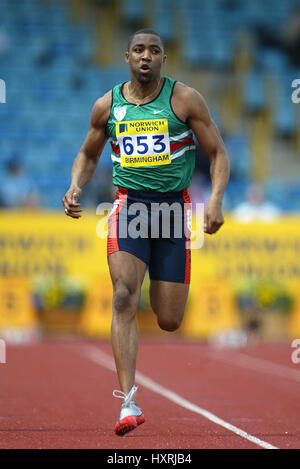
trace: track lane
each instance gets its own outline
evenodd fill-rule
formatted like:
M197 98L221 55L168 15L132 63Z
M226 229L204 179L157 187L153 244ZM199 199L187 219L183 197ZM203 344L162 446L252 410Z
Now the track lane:
M7 354L7 364L0 367L1 387L0 440L0 448L56 449L61 448L138 449L183 449L232 447L234 439L230 433L216 431L215 425L205 422L198 423L198 418L187 414L185 410L172 403L166 404L165 399L159 398L146 389L140 389L139 397L145 408L147 422L136 430L122 438L115 436L113 430L120 411L120 402L112 397L112 390L118 387L116 373L95 365L80 354L81 343L70 344L50 342L30 346L8 347ZM109 351L110 346L105 344ZM242 443L242 447L248 447Z
M115 386L115 378L110 371L104 369L100 372L83 357L74 353L78 345L51 342L27 346L15 347L8 347L7 354L7 364L0 367L1 386L0 433L0 448L103 448L102 439L110 440L112 433L111 411L107 403L110 396L106 388Z
M156 358L155 349L150 344L143 344L143 350L140 348L140 360L143 365L143 371L161 383L168 383L168 387L178 391L178 383L181 388L178 392L189 400L209 410L225 420L242 428L246 431L280 448L299 448L299 440L300 432L298 417L300 413L299 392L299 383L290 379L281 379L276 375L255 370L237 367L232 360L228 363L215 359L215 351L208 347L195 344L186 344L164 343L157 354L160 364L159 369L151 365ZM226 354L234 354L233 350L223 350L218 352L226 358ZM147 359L151 350L151 360ZM169 366L173 358L173 366Z
M227 431L232 432L242 438L253 444L257 445L266 449L274 449L276 448L269 443L251 435L241 429L230 423L221 419L217 416L206 410L185 399L181 396L173 392L170 388L162 387L159 383L152 380L137 370L136 377L136 382L141 384L148 389L149 389L172 402L174 402L181 407L185 408L189 412L194 412L210 422L220 426ZM90 359L100 366L103 366L115 372L115 368L113 360L111 356L103 351L94 347L88 347L82 352ZM244 447L238 445L241 443L233 443L232 441L233 447ZM170 355L168 358L170 364ZM207 445L203 447L208 447Z
M22 347L9 347L7 351L7 364L0 366L1 387L0 436L0 448L83 448L134 449L138 448L155 449L236 448L259 448L252 443L173 403L141 386L138 393L139 403L145 412L146 423L123 438L116 437L112 431L120 409L120 402L112 397L112 390L118 388L116 373L96 365L81 353L87 342L51 342ZM137 367L144 374L199 406L209 410L230 423L280 448L299 448L299 426L296 419L299 414L298 383L293 383L237 366L217 360L211 356L211 349L205 346L179 342L159 343L141 341L139 351ZM88 343L112 355L110 343L106 342Z

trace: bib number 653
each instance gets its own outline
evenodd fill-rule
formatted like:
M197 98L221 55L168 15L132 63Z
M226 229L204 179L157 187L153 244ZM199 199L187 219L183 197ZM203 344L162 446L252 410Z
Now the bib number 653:
M135 153L141 155L151 154L152 152L157 153L164 153L166 150L166 143L163 141L165 137L164 135L150 135L148 136L137 136L134 138L131 136L127 136L123 138L123 145L124 151L127 156L130 156Z

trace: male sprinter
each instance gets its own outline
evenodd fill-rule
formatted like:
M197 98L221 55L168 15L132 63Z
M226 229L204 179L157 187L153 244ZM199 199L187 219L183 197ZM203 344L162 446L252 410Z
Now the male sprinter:
M172 234L167 238L160 235L156 238L119 236L120 219L127 204L126 217L131 205L136 202L144 203L147 208L153 203L184 204L190 201L187 189L191 181L195 163L195 147L192 132L209 158L212 186L211 196L205 209L204 220L204 232L214 234L224 222L222 214L222 200L229 176L229 161L222 139L203 98L198 92L182 83L161 75L161 69L166 60L163 42L159 34L151 29L137 31L131 38L124 58L130 69L130 81L116 86L97 101L93 107L88 134L73 164L70 187L62 201L67 215L79 219L81 210L78 202L83 188L92 178L107 138L111 141L113 168L113 183L118 189L114 206L109 218L109 229L107 249L108 261L113 288L113 317L111 327L111 340L121 391L114 391L113 395L124 399L119 420L115 427L115 433L121 436L135 428L146 420L135 400L136 387L134 383L138 340L135 316L139 304L141 288L147 266L149 267L151 305L156 315L159 326L166 331L175 331L181 324L188 295L190 278L190 251L186 245L188 238L184 233L180 240Z

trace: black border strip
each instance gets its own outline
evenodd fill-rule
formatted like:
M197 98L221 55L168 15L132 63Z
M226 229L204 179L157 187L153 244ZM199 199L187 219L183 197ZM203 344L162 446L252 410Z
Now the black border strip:
M173 94L174 89L176 84L178 81L179 80L175 80L173 84L170 96L169 103L171 110L173 113L175 117L180 122L186 125L187 125L187 121L184 121L179 118L174 111L172 106L171 101Z
M111 103L109 115L107 121L105 125L105 130L107 127L107 125L111 116L112 109L114 100L114 88L112 88L111 91L112 96L111 99Z

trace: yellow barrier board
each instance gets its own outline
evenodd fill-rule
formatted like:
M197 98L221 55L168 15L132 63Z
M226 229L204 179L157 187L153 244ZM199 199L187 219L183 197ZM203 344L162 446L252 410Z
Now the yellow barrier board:
M13 277L0 278L0 331L8 329L19 328L21 329L33 327L36 323L36 319L34 309L32 304L30 287L27 280L22 277L17 278Z
M192 251L192 267L190 297L183 329L185 334L198 337L205 337L217 329L235 327L238 323L238 313L234 300L234 291L239 282L248 279L255 279L261 282L271 279L288 288L297 285L293 290L295 300L290 319L290 334L300 334L300 304L298 287L300 283L300 217L284 217L273 223L254 223L240 224L225 216L225 224L216 235L205 235L204 243L201 249ZM0 216L0 276L24 277L30 280L41 275L77 276L90 293L82 317L82 329L87 333L108 334L111 320L111 303L112 291L106 257L106 238L99 238L99 223L103 218L89 212L83 212L83 217L77 221L57 212L16 212L1 211Z
M211 235L205 235L203 247L192 252L192 272L205 277L209 276L236 281L243 278L269 279L273 278L279 281L289 282L296 279L300 279L300 217L285 217L273 223L266 223L256 222L240 224L225 216L225 223L218 233Z
M97 237L97 225L102 217L85 212L80 220L75 220L56 212L39 212L27 213L1 211L0 216L0 275L23 275L29 277L41 274L70 274L90 278L108 274L106 255L106 239ZM239 224L225 217L225 223L219 232L213 235L205 235L203 247L198 250L192 250L192 276L212 277L233 280L247 277L268 278L272 277L285 281L300 279L300 217L285 217L274 223L257 223Z
M199 279L200 280L193 279L191 283L189 300L185 317L182 327L182 332L186 335L193 338L206 338L215 332L227 330L238 327L239 323L238 314L233 299L232 290L229 284L224 281L219 280Z
M0 212L0 275L23 275L30 278L41 274L52 275L60 274L80 276L88 281L101 273L108 274L106 256L106 240L98 237L96 231L100 217L86 212L81 219L75 220L56 212Z
M289 286L290 290L293 295L294 301L291 312L290 313L288 321L288 326L289 336L294 339L296 338L300 338L300 280L295 282L294 282Z
M215 235L205 235L204 243L201 249L192 251L191 300L184 326L186 335L204 338L219 330L238 327L239 321L239 313L234 296L239 286L247 282L255 281L259 284L270 281L279 285L291 292L294 299L293 310L286 316L289 336L294 337L300 334L300 305L299 290L293 285L300 285L300 217L285 217L274 223L263 223L259 222L243 224L234 221L226 216L224 226Z
M99 277L92 283L83 312L81 321L79 326L79 330L86 335L91 336L109 337L110 333L112 316L112 293L113 295L111 280L107 277Z

